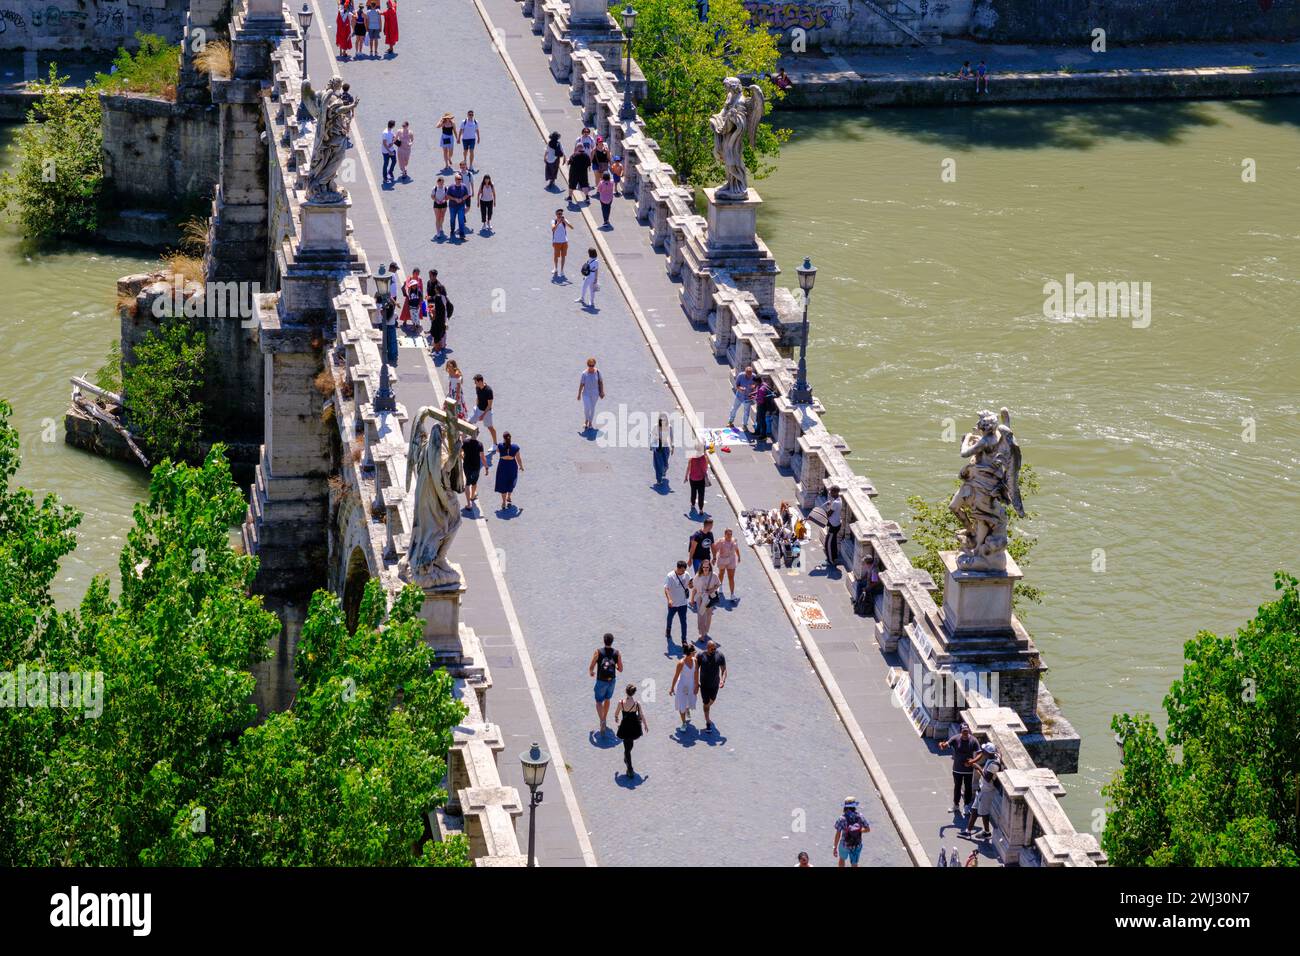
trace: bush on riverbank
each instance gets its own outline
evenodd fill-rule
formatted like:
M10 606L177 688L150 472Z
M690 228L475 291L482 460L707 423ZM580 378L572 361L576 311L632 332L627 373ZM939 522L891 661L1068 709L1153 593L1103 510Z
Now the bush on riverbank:
M134 52L119 47L110 73L98 73L90 85L100 91L108 93L144 93L175 100L180 77L181 49L179 44L168 44L162 36L138 32L134 35L138 45Z
M0 821L0 866L261 865L469 865L465 839L417 848L425 832L425 812L445 802L446 755L465 708L452 697L452 681L423 640L419 589L409 588L387 612L384 594L374 581L366 589L358 625L349 629L337 598L322 591L313 596L294 667L301 686L292 707L255 726L253 666L267 657L267 644L280 634L280 621L249 593L258 563L230 546L230 529L244 518L246 506L219 445L199 467L164 462L153 469L148 502L140 504L120 555L121 594L115 599L105 578L95 578L76 611L57 611L50 590L61 560L75 549L79 515L50 495L42 501L10 483L19 465L17 432L9 426L10 407L0 400L0 670L22 681L24 697L15 699L13 679L0 688ZM92 691L71 701L71 687Z
M724 103L724 78L738 75L746 85L756 82L762 88L768 107L782 94L767 77L777 68L778 52L774 38L765 28L751 26L751 15L738 0L712 0L706 22L700 21L695 0L634 0L638 18L633 40L633 55L646 77L649 97L642 105L650 135L659 143L662 159L674 167L682 184L717 185L725 176L713 153L713 134L707 121ZM774 157L791 132L761 123L754 148L745 147L746 161L754 179L760 179L772 169L763 157Z
M203 391L206 348L203 334L183 318L167 318L157 332L150 332L134 350L134 363L122 367L123 390L128 428L145 444L152 460L169 458L180 461L193 460L197 454L203 419Z
M100 196L103 182L101 108L98 93L90 89L67 88L68 77L60 77L52 63L47 81L33 81L29 86L39 97L9 148L19 155L12 169L0 175L0 206L16 219L25 237L32 239L87 236L98 227Z
M1296 578L1279 570L1275 576L1277 599L1260 607L1253 619L1228 638L1203 631L1184 646L1184 671L1163 702L1169 725L1163 737L1148 714L1117 715L1111 725L1123 746L1123 764L1102 791L1109 803L1101 843L1113 866L1300 866L1300 679L1300 592Z

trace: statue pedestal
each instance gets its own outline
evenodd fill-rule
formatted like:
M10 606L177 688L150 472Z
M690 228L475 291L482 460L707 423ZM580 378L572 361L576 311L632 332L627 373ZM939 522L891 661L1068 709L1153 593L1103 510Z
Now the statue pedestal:
M1010 634L1012 630L1012 597L1015 584L1024 576L1010 555L1006 556L1007 569L996 571L974 571L960 570L957 565L958 552L942 552L940 556L945 568L944 598L942 608L944 628L950 637L959 639L966 636L989 636Z
M342 202L332 203L304 202L301 207L302 212L299 250L305 253L348 252L347 216L352 202L345 198Z
M756 225L757 212L762 200L755 190L749 188L745 199L718 199L718 188L706 188L704 192L707 200L707 249L710 255L742 255L748 252L755 256L760 254Z
M434 588L423 588L425 598L419 615L424 623L423 635L426 643L438 653L459 659L463 651L461 639L460 606L466 590L462 575L459 582ZM452 564L453 568L460 574L459 566Z

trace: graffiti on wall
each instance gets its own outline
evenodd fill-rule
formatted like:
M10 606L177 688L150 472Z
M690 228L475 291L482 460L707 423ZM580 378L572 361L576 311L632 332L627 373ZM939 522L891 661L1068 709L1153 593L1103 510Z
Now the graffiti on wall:
M824 28L836 22L847 22L853 15L848 1L813 3L771 3L746 0L743 5L750 15L752 25L781 29L797 27L805 29Z

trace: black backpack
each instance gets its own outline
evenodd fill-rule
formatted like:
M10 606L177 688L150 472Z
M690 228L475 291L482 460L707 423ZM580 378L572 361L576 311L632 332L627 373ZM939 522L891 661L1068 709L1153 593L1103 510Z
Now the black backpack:
M618 652L611 648L605 647L600 649L597 665L597 676L600 681L611 681L615 679Z
M846 847L853 848L861 846L865 824L863 819L856 811L850 811L844 815L843 841Z

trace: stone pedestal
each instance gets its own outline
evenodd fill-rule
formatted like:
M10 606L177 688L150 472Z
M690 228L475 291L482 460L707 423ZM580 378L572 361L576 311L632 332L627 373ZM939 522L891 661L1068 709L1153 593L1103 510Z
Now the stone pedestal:
M756 256L760 254L756 223L758 208L763 202L755 190L749 189L745 199L717 199L717 188L705 188L704 193L707 200L707 226L708 230L706 246L711 256L752 254Z
M460 582L440 587L424 589L424 602L421 609L420 616L424 622L423 636L427 644L441 656L460 658L463 650L461 639L460 606L467 589L462 576ZM460 568L453 564L454 568L460 573Z
M348 252L347 218L351 199L336 203L320 203L310 201L303 203L300 230L300 250L307 253Z
M942 552L941 556L945 569L944 602L942 608L944 628L950 637L958 639L968 636L986 636L1012 633L1012 597L1015 584L1024 576L1010 555L1006 556L1006 571L968 571L957 569L957 552Z

